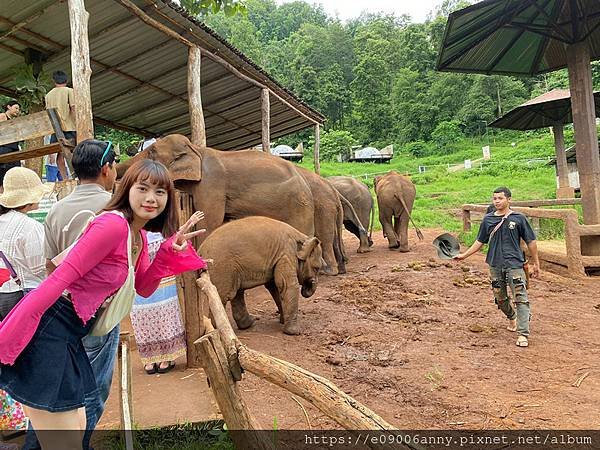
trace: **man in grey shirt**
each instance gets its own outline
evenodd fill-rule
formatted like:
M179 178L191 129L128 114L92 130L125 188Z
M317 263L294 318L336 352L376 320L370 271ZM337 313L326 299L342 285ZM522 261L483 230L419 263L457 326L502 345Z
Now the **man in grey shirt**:
M110 143L102 141L87 140L80 143L74 150L72 164L80 183L72 193L55 204L48 214L45 223L45 245L46 267L49 274L56 268L50 260L69 247L81 234L91 218L105 207L111 198L111 194L116 178L117 156ZM98 389L92 393L86 393L85 401L86 417L86 431L82 448L88 449L91 435L104 410L104 406L109 394L119 339L120 327L116 326L107 336L87 336L82 340L92 367ZM40 448L34 433L29 432L23 449L32 450Z

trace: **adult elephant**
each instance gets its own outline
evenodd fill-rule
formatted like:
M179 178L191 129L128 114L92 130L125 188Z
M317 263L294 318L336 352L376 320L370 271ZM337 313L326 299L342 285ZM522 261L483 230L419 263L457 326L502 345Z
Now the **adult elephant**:
M374 202L368 187L363 183L351 177L345 176L332 176L327 178L340 195L344 212L343 226L358 238L360 242L357 252L362 253L369 252L373 243L372 239L368 236L367 231L372 224L372 216L374 213Z
M374 177L374 186L377 198L379 213L379 219L383 229L384 237L387 237L390 249L398 248L402 252L409 252L408 239L408 222L411 221L415 227L418 238L423 240L423 235L414 222L410 214L412 210L416 194L416 190L414 185L410 179L401 175L394 171L390 171L387 175Z
M309 170L296 166L298 173L305 179L311 190L314 203L314 214L315 236L320 240L323 253L323 259L327 262L323 272L328 275L336 275L339 273L346 273L345 263L346 257L341 234L342 232L344 212L342 206L339 194L329 181Z
M323 263L321 249L318 238L306 236L287 224L264 217L249 217L225 224L209 236L199 248L199 253L208 260L211 280L215 286L224 305L230 301L232 306L232 315L239 329L245 329L253 325L254 319L248 312L244 297L245 290L264 285L269 291L277 306L285 334L299 334L298 317L298 305L299 293L308 298L314 294L318 283L318 273ZM230 236L235 236L245 243L241 245Z
M160 139L140 153L116 167L119 178L133 162L140 158L148 158L162 162L167 168L177 188L192 195L195 209L204 211L206 234L201 237L201 241L224 222L250 216L265 216L287 223L308 236L314 236L314 210L311 190L303 177L297 172L292 164L280 158L266 153L253 150L234 151L228 152L192 144L185 136L174 134ZM236 236L231 236L231 240L236 240ZM270 238L265 234L265 240Z

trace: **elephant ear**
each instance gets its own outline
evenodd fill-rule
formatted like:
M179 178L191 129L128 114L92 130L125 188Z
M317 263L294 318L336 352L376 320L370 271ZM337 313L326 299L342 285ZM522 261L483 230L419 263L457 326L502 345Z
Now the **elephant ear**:
M202 178L202 165L203 155L199 147L190 142L186 143L186 148L188 155L181 160L180 164L174 163L169 169L173 181L181 180L194 181L200 181Z
M305 262L314 250L320 243L319 239L315 237L311 237L302 242L298 242L298 246L297 255L298 259Z

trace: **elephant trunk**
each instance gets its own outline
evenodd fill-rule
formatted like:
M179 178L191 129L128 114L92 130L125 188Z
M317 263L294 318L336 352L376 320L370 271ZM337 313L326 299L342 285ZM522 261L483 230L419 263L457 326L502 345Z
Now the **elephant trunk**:
M306 298L308 298L312 296L315 292L317 287L317 281L315 278L311 278L303 282L301 290L301 295Z

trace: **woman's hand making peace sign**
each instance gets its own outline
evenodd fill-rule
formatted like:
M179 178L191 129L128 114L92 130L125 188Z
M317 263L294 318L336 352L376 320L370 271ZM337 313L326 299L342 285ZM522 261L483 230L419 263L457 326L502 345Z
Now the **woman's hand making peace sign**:
M193 214L192 214L185 224L180 227L173 242L172 246L174 250L179 251L184 251L187 247L187 241L207 231L203 229L191 232L187 232L191 229L201 220L204 219L204 213L201 211L197 211Z

